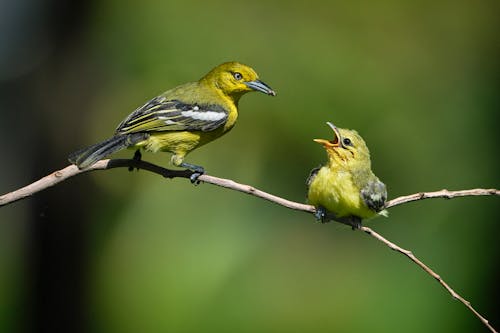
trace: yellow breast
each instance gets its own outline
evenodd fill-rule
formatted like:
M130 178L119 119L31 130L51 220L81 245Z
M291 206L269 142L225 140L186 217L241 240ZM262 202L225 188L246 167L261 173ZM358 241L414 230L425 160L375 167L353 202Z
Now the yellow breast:
M338 171L334 172L327 167L322 167L310 184L308 195L308 200L311 205L318 206L322 206L339 217L352 216L357 216L361 218L368 218L374 216L376 213L368 208L363 201L360 195L360 189L354 184L351 173L343 171Z

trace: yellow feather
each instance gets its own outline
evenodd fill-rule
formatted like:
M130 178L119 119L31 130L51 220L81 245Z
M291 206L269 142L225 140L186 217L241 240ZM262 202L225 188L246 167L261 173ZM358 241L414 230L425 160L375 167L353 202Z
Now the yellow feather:
M356 131L338 128L328 123L334 131L334 140L317 139L313 140L323 145L327 153L328 159L327 164L319 169L310 179L308 193L308 202L316 207L320 207L325 209L337 218L352 218L366 219L380 214L387 196L385 185L372 173L369 150L364 141Z
M88 167L102 158L119 150L129 147L143 148L152 152L165 151L173 154L171 161L175 165L202 170L203 168L183 162L185 156L191 151L227 133L234 125L238 117L238 101L246 92L259 91L275 97L275 92L268 86L258 79L258 75L251 67L235 62L229 62L217 66L198 81L184 84L171 89L156 97L134 111L119 124L114 137L71 154L69 160L80 168Z

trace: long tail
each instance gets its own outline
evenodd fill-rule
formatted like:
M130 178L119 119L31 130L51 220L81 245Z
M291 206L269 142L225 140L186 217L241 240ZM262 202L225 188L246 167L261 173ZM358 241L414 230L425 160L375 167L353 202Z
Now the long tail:
M69 155L68 160L73 164L77 165L79 169L83 169L92 165L101 159L111 154L123 149L134 145L146 139L150 135L146 133L131 133L133 134L117 135L104 141L79 150Z

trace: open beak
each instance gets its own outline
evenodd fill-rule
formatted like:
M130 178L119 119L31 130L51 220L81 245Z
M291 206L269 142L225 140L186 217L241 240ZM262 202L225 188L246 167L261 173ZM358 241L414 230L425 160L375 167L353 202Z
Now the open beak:
M338 147L340 146L340 134L336 126L329 122L327 122L327 125L331 127L334 133L334 137L333 140L319 139L314 139L315 142L322 144L325 148L329 148Z
M254 90L259 91L268 95L275 96L276 96L276 92L270 87L266 84L263 82L259 80L256 80L252 81L244 82L245 85Z

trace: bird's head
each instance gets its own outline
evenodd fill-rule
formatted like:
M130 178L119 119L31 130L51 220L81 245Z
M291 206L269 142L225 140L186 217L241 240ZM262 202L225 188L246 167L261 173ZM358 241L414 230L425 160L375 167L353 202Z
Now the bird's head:
M220 90L224 94L231 97L237 101L245 93L253 91L259 91L268 95L276 96L275 91L270 88L267 84L259 80L257 73L250 67L237 62L228 62L220 65L211 70L208 74L203 77L200 81L204 81Z
M322 144L327 152L329 159L329 165L343 168L351 171L363 169L365 168L370 169L371 167L369 150L365 142L357 132L353 130L339 128L327 121L327 125L330 126L334 133L334 137L332 140L320 139L314 139L315 142Z

